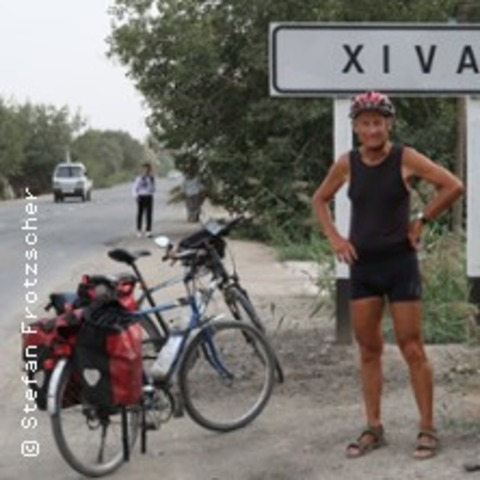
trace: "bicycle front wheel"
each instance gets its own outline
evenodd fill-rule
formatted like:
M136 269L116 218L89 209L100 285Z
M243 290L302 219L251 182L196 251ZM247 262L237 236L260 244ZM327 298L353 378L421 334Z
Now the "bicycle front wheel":
M85 403L82 399L82 390L80 382L72 361L62 360L57 366L52 377L51 391L49 393L49 408L54 438L58 448L65 461L77 472L90 477L101 477L114 471L124 462L124 452L122 436L122 416L120 411L113 413ZM135 443L138 432L140 415L138 407L130 407L126 412L128 431L128 442L130 451Z
M253 421L264 409L271 395L274 379L274 360L271 348L263 334L251 326L242 322L230 321L212 322L204 326L188 346L180 366L178 379L186 410L194 421L205 428L217 431L231 431L242 427Z

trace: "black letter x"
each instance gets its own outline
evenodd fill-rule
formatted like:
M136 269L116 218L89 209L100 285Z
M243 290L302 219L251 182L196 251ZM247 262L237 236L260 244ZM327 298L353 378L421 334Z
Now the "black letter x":
M356 50L352 51L350 46L348 45L343 45L344 50L346 51L349 56L349 58L348 62L342 71L342 73L347 73L349 69L354 65L359 73L364 73L364 71L359 63L358 64L357 57L358 55L363 48L363 45L359 45L354 49Z

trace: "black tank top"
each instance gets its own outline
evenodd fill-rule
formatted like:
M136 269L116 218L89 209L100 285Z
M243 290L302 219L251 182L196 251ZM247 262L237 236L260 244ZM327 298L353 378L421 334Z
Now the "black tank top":
M410 195L402 177L401 173L403 145L393 145L388 155L380 164L369 166L362 161L359 150L351 150L350 155L350 181L348 189L348 195L351 201L350 240L357 250L360 258L383 253L394 253L409 249L408 232L410 205Z

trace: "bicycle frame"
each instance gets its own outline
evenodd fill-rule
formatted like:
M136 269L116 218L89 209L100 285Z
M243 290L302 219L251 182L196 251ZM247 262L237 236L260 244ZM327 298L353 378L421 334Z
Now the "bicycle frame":
M141 305L146 299L150 305L150 308L138 309L134 314L142 316L153 315L165 341L170 335L178 334L182 336L180 347L165 377L166 381L170 381L182 355L189 337L194 329L199 329L200 333L207 336L206 340L209 347L209 352L205 352L206 358L215 370L220 374L227 377L231 375L223 365L208 331L201 328L216 316L202 320L205 311L215 291L224 280L208 268L208 272L212 274L212 278L200 301L199 290L193 286L198 277L197 265L190 265L184 274L175 276L149 288L142 274L135 262L136 258L123 251L115 255L109 254L112 259L126 263L132 268L139 282L142 293L136 304ZM160 313L177 308L188 304L192 312L187 329L178 332L172 332ZM153 297L153 293L162 289L183 282L187 293L187 298L181 298L174 302L169 302L157 305Z
M204 352L208 361L212 366L220 375L232 379L232 375L222 362L213 340L207 328L203 328L211 321L219 318L219 316L209 317L203 319L203 315L214 292L218 285L218 280L212 280L209 285L206 295L201 297L194 292L187 282L184 281L187 292L187 298L182 298L174 302L167 302L144 309L138 310L135 315L143 316L163 312L184 306L188 303L191 310L191 314L188 325L185 329L175 332L169 330L168 335L179 335L182 337L180 345L176 355L171 364L163 382L170 382L178 365L187 343L194 330L198 330L199 334L205 335L206 343L209 347ZM180 277L175 277L148 289L150 293L179 282Z

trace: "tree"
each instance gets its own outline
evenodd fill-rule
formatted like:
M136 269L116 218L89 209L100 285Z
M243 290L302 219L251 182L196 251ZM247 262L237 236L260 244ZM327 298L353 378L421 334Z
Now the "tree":
M118 58L127 68L138 89L143 93L152 112L149 121L153 134L169 148L192 153L198 158L203 179L212 198L230 210L251 212L267 224L283 229L294 239L300 239L308 232L310 211L309 197L324 175L332 160L332 112L330 99L277 99L268 97L268 25L273 21L447 21L455 6L454 0L437 0L430 2L418 0L400 0L394 3L365 0L303 0L265 0L261 2L246 0L117 0L111 12L113 25L110 41L110 54ZM421 144L447 164L451 162L453 119L448 100L401 99L398 106L406 121L399 122L399 132L413 139L422 130ZM425 113L435 121L425 125ZM438 125L439 112L444 123Z
M58 108L47 105L35 105L29 102L20 105L13 102L7 102L0 97L0 198L2 198L4 188L11 186L18 196L22 194L27 185L31 191L38 194L51 191L51 183L52 173L56 164L66 160L67 152L71 153L72 160L85 163L97 186L106 186L129 179L137 172L138 166L147 159L146 147L125 132L88 130L78 135L86 123L79 113L72 115L67 107Z
M11 122L10 126L4 126L13 136L4 138L5 145L2 152L2 162L8 165L6 177L18 195L27 185L32 192L39 193L47 191L51 188L51 176L55 164L64 159L74 131L78 127L79 117L70 118L70 113L66 107L58 109L52 106L42 105L34 105L29 103L20 106L16 105L9 107L9 117Z
M117 182L131 179L132 175L135 175L139 167L147 158L147 153L145 147L127 133L119 131L104 131L89 129L73 141L72 148L72 156L74 160L83 162L87 167L97 187L105 187Z

